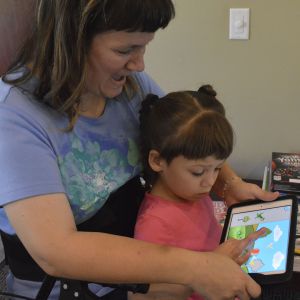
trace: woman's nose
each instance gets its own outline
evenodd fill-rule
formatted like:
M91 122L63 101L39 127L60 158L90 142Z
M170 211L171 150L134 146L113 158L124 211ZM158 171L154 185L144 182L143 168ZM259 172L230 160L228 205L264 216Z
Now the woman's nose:
M134 53L133 53L128 62L126 66L128 70L132 71L136 71L139 72L143 71L145 67L144 60L144 55L145 51L138 51Z

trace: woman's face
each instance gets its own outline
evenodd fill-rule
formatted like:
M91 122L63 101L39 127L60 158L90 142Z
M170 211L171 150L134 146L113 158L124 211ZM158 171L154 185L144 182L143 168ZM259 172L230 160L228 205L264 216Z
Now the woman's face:
M127 76L128 76L133 72L144 70L144 57L146 45L154 38L154 33L142 32L109 31L96 35L92 41L88 57L88 73L86 85L87 91L97 96L112 98L120 94L125 84Z

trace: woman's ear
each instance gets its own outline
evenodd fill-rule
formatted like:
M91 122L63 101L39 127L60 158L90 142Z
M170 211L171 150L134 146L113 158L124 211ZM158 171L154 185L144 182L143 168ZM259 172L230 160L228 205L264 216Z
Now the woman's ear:
M153 171L158 172L162 171L163 161L164 161L161 157L159 152L156 150L150 150L148 158L148 161L149 165Z

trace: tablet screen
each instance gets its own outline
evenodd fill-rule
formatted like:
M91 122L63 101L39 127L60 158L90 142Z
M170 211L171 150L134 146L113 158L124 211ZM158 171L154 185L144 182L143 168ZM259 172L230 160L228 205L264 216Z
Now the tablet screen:
M238 239L242 239L246 237L251 233L258 230L263 227L267 229L266 234L255 241L255 243L250 247L251 255L247 262L242 267L243 270L248 273L258 273L266 275L277 274L281 274L286 272L289 247L289 240L291 224L292 207L293 203L292 199L286 199L281 201L268 202L232 208L227 232L225 239L233 238Z

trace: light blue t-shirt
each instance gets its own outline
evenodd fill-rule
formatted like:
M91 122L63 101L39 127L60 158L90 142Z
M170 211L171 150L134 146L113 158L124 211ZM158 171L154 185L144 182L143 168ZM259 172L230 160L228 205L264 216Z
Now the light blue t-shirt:
M133 75L140 89L130 101L125 93L113 99L106 99L105 112L97 119L80 116L72 132L66 132L68 121L67 117L58 113L45 104L37 102L32 96L32 92L38 83L37 79L33 79L21 88L17 88L0 81L0 206L30 197L45 194L65 192L71 206L76 224L80 224L91 217L104 205L110 194L141 171L141 166L138 151L139 121L139 112L143 98L150 92L162 96L163 92L155 82L145 73L141 72ZM20 280L9 274L8 285L10 291L30 297L34 297L39 289L40 283ZM0 229L9 234L15 233L3 209L0 209ZM99 295L106 293L110 289L102 288L98 285L93 285L89 287ZM49 299L57 299L60 287L56 284ZM17 73L10 76L18 76Z
M1 79L0 87L0 206L11 202L33 196L45 194L63 192L67 195L77 224L89 219L103 206L111 192L115 190L140 172L141 168L138 154L139 114L141 102L148 93L163 95L162 91L154 81L145 72L133 74L140 90L130 101L124 93L114 99L107 99L103 115L96 119L80 116L72 132L64 131L68 124L68 119L47 106L34 100L31 93L37 82L36 78L32 80L21 89L5 84ZM8 233L16 233L10 225L4 211L0 208L0 229Z

